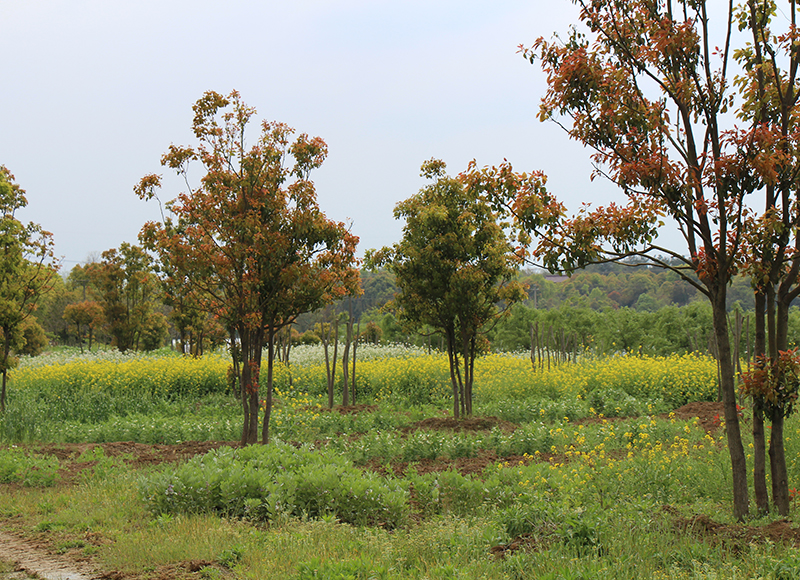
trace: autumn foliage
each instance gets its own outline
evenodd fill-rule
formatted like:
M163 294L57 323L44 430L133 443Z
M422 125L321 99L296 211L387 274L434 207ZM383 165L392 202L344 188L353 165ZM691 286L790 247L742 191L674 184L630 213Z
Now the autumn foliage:
M322 139L301 134L292 141L294 130L282 123L262 121L259 135L250 147L246 146L245 134L256 113L234 92L227 96L208 91L194 106L193 131L199 143L194 147L170 146L161 163L186 178L189 165L200 164L203 171L201 182L165 205L168 215L163 222L145 224L140 237L145 246L158 254L165 277L173 277L173 285L187 285L200 309L213 315L228 330L236 372L241 388L244 414L243 443L256 442L262 383L265 387L262 442L267 443L272 399L272 372L276 334L303 312L311 311L346 295L358 293L359 272L354 268L357 239L343 224L327 219L317 205L315 189L309 175L323 163L328 148ZM149 174L134 188L141 198L154 198L162 178ZM266 374L261 369L262 348L267 347L268 358Z
M497 198L516 215L516 224L536 238L535 259L552 270L570 271L590 263L616 261L635 255L642 263L670 268L708 298L712 306L716 344L719 353L721 390L733 476L734 516L742 519L748 512L747 469L736 407L736 388L727 317L727 288L733 276L743 273L752 276L761 312L773 317L775 333L769 344L765 369L774 366L779 350L786 351L784 330L788 305L799 292L800 259L795 231L798 223L797 196L797 52L796 5L782 7L790 24L781 32L775 32L777 8L774 2L745 1L741 6L690 0L577 0L582 27L573 27L566 37L540 38L520 52L544 71L548 87L539 107L539 119L556 121L572 138L593 149L594 175L612 180L627 196L628 204L581 208L573 217L545 210L555 204L549 192L533 189ZM780 414L772 416L771 458L776 506L782 514L789 510L781 448ZM672 222L687 245L683 251L659 245L658 228ZM763 474L756 475L759 510L765 505L758 486ZM739 47L735 30L748 35ZM545 209L544 220L535 210L537 202Z

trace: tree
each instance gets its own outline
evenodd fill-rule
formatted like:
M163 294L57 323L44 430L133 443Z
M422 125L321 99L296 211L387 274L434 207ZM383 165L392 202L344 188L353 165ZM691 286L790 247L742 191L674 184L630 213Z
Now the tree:
M400 291L393 301L402 321L417 329L427 324L444 336L450 365L454 417L472 414L472 394L474 361L477 353L479 334L498 317L498 303L504 308L525 297L522 287L515 279L519 260L500 223L503 216L494 211L484 197L460 178L446 176L444 161L431 160L422 165L422 176L436 180L414 196L396 205L395 218L406 220L401 241L392 247L367 253L367 262L374 266L384 265L394 274Z
M53 254L52 235L36 224L23 225L15 216L15 211L28 205L23 191L14 181L14 177L5 166L0 166L0 350L0 373L2 377L2 386L0 390L0 412L5 412L8 372L14 361L10 354L25 347L23 326L33 313L42 294L46 292L49 284L57 269Z
M74 294L69 291L61 275L51 277L48 291L44 294L37 304L37 308L34 315L38 323L48 336L66 340L67 325L63 318L64 308L75 300Z
M262 121L260 134L252 146L246 147L245 134L256 110L243 103L236 91L226 97L210 91L195 103L193 129L199 144L195 147L170 146L161 163L185 178L188 190L165 206L170 215L161 222L146 223L139 237L147 248L155 252L162 264L169 263L166 275L179 277L191 285L203 310L216 316L230 334L232 354L241 388L244 420L242 444L254 443L257 439L262 349L267 351L267 374L261 442L268 443L273 389L273 370L277 332L294 322L299 315L358 291L358 271L354 266L357 240L342 223L327 219L318 206L311 172L323 163L328 148L322 139L301 134L292 142L293 129L282 123ZM162 180L156 175L147 175L134 189L143 200L155 197ZM190 187L187 172L192 162L199 162L204 172L199 187Z
M158 311L151 311L144 322L139 339L139 343L143 351L152 351L162 347L169 336L169 323L166 315Z
M84 301L70 304L64 308L63 318L67 323L75 326L76 336L82 353L83 351L83 338L85 333L88 339L88 348L90 353L94 336L97 330L104 324L105 320L102 307L95 301Z
M540 119L554 119L576 140L594 149L595 175L608 177L628 195L628 205L583 209L570 219L544 186L544 179L506 199L524 229L541 234L534 253L550 270L572 270L585 264L639 256L643 263L671 268L710 300L720 367L720 384L733 477L733 513L740 520L749 513L746 465L737 411L735 379L726 313L728 285L743 264L748 209L744 198L760 189L753 167L765 150L759 138L762 123L751 115L742 118L746 126L734 128L727 113L735 107L729 77L732 31L736 16L732 4L717 6L720 26L710 27L709 2L692 0L610 0L577 0L586 33L573 29L566 41L538 39L531 49L522 49L531 62L540 61L549 85L540 107ZM688 256L657 245L655 236L663 218L670 218L686 242ZM788 39L775 50L785 50L792 41ZM477 180L493 171L474 172ZM746 104L734 112L747 112Z
M735 13L739 29L748 33L752 40L734 53L744 72L734 80L744 101L737 113L740 120L749 124L753 128L734 134L740 155L748 159L753 178L764 195L763 213L746 216L746 253L745 270L751 277L755 297L756 367L745 379L746 391L753 396L754 480L757 507L762 513L769 510L766 482L764 417L771 422L769 453L772 481L773 504L781 515L788 515L790 501L783 432L785 418L792 412L797 393L797 357L788 350L789 305L800 293L800 239L797 234L800 217L798 205L798 179L800 175L800 128L798 124L800 89L798 78L800 58L797 48L800 37L796 28L797 6L793 0L781 8L780 17L776 2L748 0ZM787 22L784 30L776 32L773 27Z
M334 404L336 368L338 357L339 335L339 318L334 310L332 314L332 319L328 322L323 322L319 323L315 326L315 330L322 343L325 360L328 402L328 408L332 409ZM333 345L333 351L331 355L329 348L332 341Z
M152 260L142 248L123 241L119 249L111 249L103 252L101 262L88 264L83 270L98 293L108 331L112 338L113 344L122 352L139 348L141 338L150 317L157 303L158 293L158 283L152 267Z
M17 350L17 354L24 355L31 357L39 356L47 345L48 341L44 330L34 317L28 317L21 325L22 344Z

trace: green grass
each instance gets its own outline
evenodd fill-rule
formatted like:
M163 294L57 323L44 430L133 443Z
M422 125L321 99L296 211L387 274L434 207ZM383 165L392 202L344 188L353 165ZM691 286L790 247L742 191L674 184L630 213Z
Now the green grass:
M685 368L666 368L677 360L627 359L597 361L595 366L530 373L513 356L485 361L475 412L516 422L519 429L460 433L416 431L405 434L400 429L426 417L442 416L448 401L420 395L421 388L439 380L437 360L416 352L373 359L362 368L378 397L377 408L356 414L330 413L319 407L320 394L303 382L300 365L293 371L296 383L279 387L273 425L274 446L215 452L184 463L136 470L97 450L59 463L63 468L75 462L91 466L72 486L23 485L27 473L43 478L60 465L52 459L10 448L0 455L0 471L13 474L0 489L0 517L19 532L48 537L54 550L91 556L101 569L137 573L184 560L207 560L216 563L196 577L210 578L441 579L501 578L600 579L657 578L683 579L794 578L800 574L800 561L794 549L781 544L708 539L678 527L675 519L705 514L717 522L731 525L730 466L722 431L709 436L693 422L657 416L688 395L702 399L706 383L704 360L684 358ZM69 382L71 398L101 407L72 411L72 416L3 417L0 432L8 441L15 432L28 434L20 439L60 442L132 440L154 444L197 439L238 439L240 410L235 399L220 392L190 395L165 385L136 403L135 390L119 384L106 389ZM15 399L46 407L46 396L59 395L58 372L31 363L28 383L11 383ZM499 457L480 474L463 475L455 471L424 473L425 462L465 460L489 454ZM791 488L800 482L800 420L791 416L785 429ZM410 462L407 474L379 475L360 471L366 463L388 466L395 462ZM525 549L509 550L499 559L491 549L525 537ZM677 383L682 390L670 404L664 389ZM316 364L309 355L305 368L309 377ZM601 415L636 415L611 421ZM36 383L36 368L49 380ZM769 518L748 523L764 526ZM63 360L60 365L88 363Z

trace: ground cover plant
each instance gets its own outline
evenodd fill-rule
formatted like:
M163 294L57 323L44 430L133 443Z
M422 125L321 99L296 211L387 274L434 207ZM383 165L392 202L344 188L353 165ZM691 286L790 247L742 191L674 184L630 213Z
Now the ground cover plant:
M357 405L329 410L320 351L299 349L292 365L278 370L273 444L240 448L237 400L226 391L224 358L185 358L164 352L136 358L113 355L22 361L9 401L38 402L59 393L55 376L62 376L72 399L100 409L83 409L21 443L3 424L0 495L2 527L67 559L83 559L118 578L490 578L792 578L800 571L795 549L800 540L791 518L733 523L730 513L729 470L721 408L716 402L715 362L703 356L586 358L582 363L532 371L526 356L493 354L476 361L475 417L455 420L449 415L447 361L439 355L395 346L365 349L357 371L362 396ZM787 457L800 457L800 421L788 419ZM91 364L108 365L104 383L94 379ZM162 378L148 382L134 375L162 368ZM790 483L800 481L800 464L789 461ZM137 403L123 383L129 379L146 403ZM231 419L229 436L218 426ZM182 380L172 388L165 376ZM160 432L170 445L152 438ZM443 384L441 396L432 386Z

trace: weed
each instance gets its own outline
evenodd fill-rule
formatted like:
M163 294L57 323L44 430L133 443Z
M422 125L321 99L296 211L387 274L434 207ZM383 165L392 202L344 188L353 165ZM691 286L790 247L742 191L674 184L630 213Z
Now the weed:
M237 546L221 551L217 559L217 560L221 566L231 569L242 560L244 553L242 548Z

